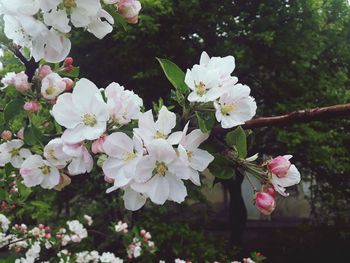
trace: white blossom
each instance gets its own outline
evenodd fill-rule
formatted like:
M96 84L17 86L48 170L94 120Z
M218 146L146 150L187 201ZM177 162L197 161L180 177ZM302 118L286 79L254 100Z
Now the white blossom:
M109 116L107 107L98 88L90 81L86 79L80 79L76 84L72 94L70 93L65 93L59 96L56 103L53 107L52 114L57 122L66 128L61 138L67 143L72 143L70 144L78 143L84 140L93 140L97 139L105 132L107 123Z

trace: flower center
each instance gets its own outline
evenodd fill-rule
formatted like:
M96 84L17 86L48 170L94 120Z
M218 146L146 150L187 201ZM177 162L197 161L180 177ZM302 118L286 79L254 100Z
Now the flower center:
M133 152L132 152L125 154L123 161L124 160L126 162L128 162L132 160L136 157L136 154Z
M40 168L41 172L45 175L49 175L51 170L49 166L45 165L41 167Z
M193 152L191 151L187 151L187 154L188 158L192 158L193 154Z
M157 131L154 137L156 139L167 139L168 136L165 134L158 131Z
M237 107L234 103L230 103L228 104L224 104L221 108L221 113L224 115L230 115L228 114L236 110L237 108Z
M58 160L56 156L55 157L55 153L54 149L50 149L49 151L48 149L48 154L52 159L57 160Z
M56 89L52 86L50 86L46 89L45 93L48 95L50 95L54 94L55 90Z
M97 121L95 116L91 114L84 114L83 119L83 121L84 125L88 126L93 127L97 124Z
M164 162L156 161L155 167L153 171L153 173L154 175L165 176L165 175L168 170L168 168Z
M75 8L77 5L75 0L64 0L63 3L64 7L68 9Z
M11 157L14 157L19 155L19 153L20 149L18 148L14 148L10 151Z
M206 86L201 80L198 85L197 83L195 86L195 88L197 95L202 96L205 94L206 94L207 91Z

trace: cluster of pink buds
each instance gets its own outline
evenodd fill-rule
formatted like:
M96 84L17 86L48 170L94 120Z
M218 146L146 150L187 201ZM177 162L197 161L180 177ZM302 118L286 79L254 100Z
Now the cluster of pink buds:
M38 227L34 227L30 232L34 237L44 238L46 239L50 239L51 237L51 228L48 226L42 225L44 224L39 224Z
M16 181L12 181L14 182L10 183L11 189L10 188L10 193L17 193L18 192L17 183Z
M28 229L26 225L24 224L18 225L20 224L16 224L13 226L14 230L19 231L19 232L24 234L28 232Z
M25 102L25 103L23 107L24 110L29 112L34 113L38 112L40 110L40 106L39 102L35 101L28 101L30 102Z
M64 61L64 68L65 66L64 70L67 72L68 72L72 71L74 67L73 64L74 61L72 57L67 57Z
M12 210L16 208L16 205L14 204L10 204L3 200L1 203L1 210Z

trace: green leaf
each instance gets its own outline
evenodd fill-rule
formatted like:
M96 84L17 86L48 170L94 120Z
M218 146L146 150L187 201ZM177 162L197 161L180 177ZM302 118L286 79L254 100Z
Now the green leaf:
M157 59L161 66L167 78L175 88L177 90L184 94L189 90L188 86L187 86L184 81L185 78L185 74L177 65L170 61L166 59L157 58Z
M217 178L226 180L234 177L235 176L235 172L233 168L233 164L223 157L224 156L218 155L214 155L215 157L214 161L208 167L211 173Z
M63 70L63 71L58 72L60 76L64 77L73 78L78 78L80 73L80 68L78 67L73 67L73 69L71 71L67 72Z
M44 209L49 209L50 207L50 205L49 204L42 201L31 201L30 204L32 204L34 206Z
M32 191L31 188L26 187L23 183L19 182L17 182L17 186L19 191L19 193L21 196L22 197L25 199L29 196Z
M14 100L13 100L6 105L4 111L4 120L7 124L10 121L17 115L22 111L24 102L23 99L16 99Z
M107 5L103 8L113 17L115 23L114 24L115 26L119 25L120 26L125 30L123 31L127 31L128 25L127 21L123 16L118 13L114 5Z
M245 131L243 130L241 126L240 126L233 131L232 131L226 134L225 140L227 144L235 149L238 153L239 158L246 158L247 156L247 139Z
M32 123L30 126L26 126L24 130L24 140L26 144L30 145L34 145L42 140L43 136L42 132L35 126Z
M207 133L211 131L215 123L215 116L213 112L200 112L196 111L195 113L197 118L199 128L203 133Z

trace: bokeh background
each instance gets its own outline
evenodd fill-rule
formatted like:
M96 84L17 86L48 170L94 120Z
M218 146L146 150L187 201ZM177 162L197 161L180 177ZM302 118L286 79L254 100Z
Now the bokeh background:
M116 81L128 89L132 89L143 98L147 109L161 97L167 105L176 105L170 99L171 87L155 58L169 58L184 70L199 62L200 53L205 50L212 56L233 55L236 59L236 68L234 72L241 82L250 86L258 105L258 116L271 116L287 113L295 110L346 103L350 102L350 6L345 0L141 0L143 8L138 25L129 25L125 32L121 27L101 41L84 32L74 33L71 56L80 67L81 75L92 80L102 88L112 81ZM105 195L106 186L102 176L96 177L80 176L74 177L73 183L59 194L45 191L34 192L32 197L51 203L47 210L24 207L17 211L19 218L31 214L27 221L58 221L81 214L90 214L102 232L107 230L107 223L118 218L143 226L151 232L159 249L159 258L168 259L176 257L189 258L196 262L207 260L224 260L246 256L252 251L258 251L267 256L269 262L347 262L350 236L350 118L335 118L304 124L292 124L285 127L266 127L255 130L255 141L249 154L260 153L273 156L290 153L302 175L302 184L290 189L291 196L286 199L280 198L275 212L270 216L262 216L254 209L251 191L246 183L231 181L214 185L211 178L204 176L202 189L191 188L190 198L184 205L168 204L162 207L149 205L144 209L133 214L124 210L118 194ZM119 251L114 242L98 236L89 240L92 249ZM3 59L5 69L9 64L10 56ZM157 262L146 258L144 262Z

